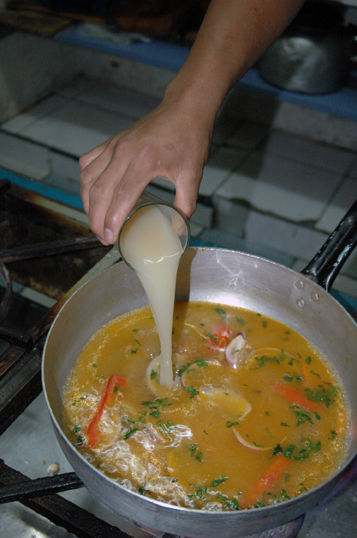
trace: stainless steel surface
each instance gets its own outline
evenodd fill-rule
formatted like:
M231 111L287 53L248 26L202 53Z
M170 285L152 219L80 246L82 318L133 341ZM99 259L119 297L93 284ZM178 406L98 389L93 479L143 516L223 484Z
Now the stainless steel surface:
M310 509L331 491L343 470L356 453L356 438L349 445L343 464L337 473L321 486L295 499L276 506L231 513L212 513L175 507L149 499L128 490L106 477L88 463L68 441L62 430L61 405L62 389L67 376L79 352L92 333L111 318L148 303L145 294L134 272L122 262L109 268L76 291L61 309L49 333L43 356L43 386L58 440L65 455L96 501L120 516L124 516L147 527L184 536L207 538L232 538L251 534L275 527L296 517ZM235 304L281 320L300 332L324 353L333 368L337 371L346 390L347 399L351 408L351 419L355 424L357 411L356 376L356 347L357 327L353 320L337 302L319 286L300 274L267 260L241 253L219 249L199 249L187 249L181 264L177 285L177 298Z
M259 73L265 81L284 89L297 92L312 94L335 92L345 84L351 69L351 39L341 33L321 34L312 30L286 33L275 41L262 57L259 63Z

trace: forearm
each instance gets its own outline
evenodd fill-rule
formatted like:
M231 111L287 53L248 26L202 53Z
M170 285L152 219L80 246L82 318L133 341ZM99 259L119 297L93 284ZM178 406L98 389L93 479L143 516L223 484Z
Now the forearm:
M203 21L194 44L183 66L167 89L165 99L184 99L186 103L210 118L214 118L225 96L234 83L241 78L263 53L266 49L282 32L297 13L305 0L212 0Z

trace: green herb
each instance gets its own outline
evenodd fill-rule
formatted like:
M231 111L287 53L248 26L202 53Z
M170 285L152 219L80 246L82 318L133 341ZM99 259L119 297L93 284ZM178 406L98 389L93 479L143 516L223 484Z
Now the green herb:
M155 400L151 401L142 401L141 404L148 407L148 409L152 412L148 413L155 418L159 416L160 414L159 408L161 407L165 407L173 405L173 404L167 401L167 398L156 398Z
M139 488L138 486L138 493L142 495L146 494L145 493L145 489L144 486L140 486Z
M119 386L115 385L113 391L114 393L118 392L119 388Z
M92 366L93 368L97 368L97 364L95 363L93 363Z
M324 403L326 407L330 407L334 403L338 393L338 391L336 387L330 383L323 384L319 384L317 389L314 390L306 387L305 391L307 398L311 401Z
M311 363L312 359L309 355L305 360L306 363L309 364Z
M137 349L133 349L129 352L132 354L136 354L137 353Z
M289 424L288 424L285 422L281 422L280 425L284 427L290 427Z
M78 401L74 400L71 405L74 406L76 406L77 402Z
M187 386L185 387L187 391L188 393L189 391L190 397L191 399L198 395L199 393L199 391L195 388L191 386Z
M138 432L138 428L134 427L132 428L126 432L126 433L123 438L125 440L129 439L137 430Z
M207 336L216 343L218 342L218 337L211 333L208 333Z
M213 480L210 485L210 487L216 487L218 486L227 480L228 480L228 477L224 476L222 476L218 478Z
M321 377L320 374L319 374L316 372L312 370L310 370L310 372L313 376L314 375L318 377Z
M218 500L224 505L222 506L228 510L239 510L241 509L239 504L236 498L229 499L229 498L221 494L218 494L217 496L217 500Z
M256 357L255 358L256 363L257 361L257 366L254 368L249 368L252 369L257 369L261 368L267 364L273 362L277 364L280 364L280 361L278 357L271 357L264 355Z
M265 411L265 415L268 416L270 416L270 412L269 411Z
M142 343L136 338L134 338L134 341L140 346L142 346Z
M157 375L158 372L154 370L151 370L150 374L150 378L153 379L154 379L158 376Z
M189 494L188 497L191 499L197 498L204 502L206 501L205 497L204 497L207 492L207 487L204 487L200 486L196 488L193 494Z
M226 313L224 309L217 307L213 308L213 310L217 312L220 315L225 318L226 317Z
M203 461L203 455L202 451L198 450L198 446L196 442L195 444L190 445L190 453L193 458L198 461L201 462Z
M273 450L273 455L277 455L278 453L282 453L286 458L296 461L301 461L309 458L313 452L318 452L321 448L321 443L322 442L318 441L314 444L309 438L303 438L301 447L291 444L284 448L282 448L280 444L275 446Z
M77 436L75 443L77 447L82 446L84 441L83 442L83 438L81 436Z
M241 324L245 324L246 322L243 318L236 316L235 317L236 321Z
M198 359L194 361L186 364L181 367L178 371L177 374L181 377L184 373L189 371L190 367L196 365L200 367L204 367L208 366L208 362L202 359Z
M338 433L334 430L330 430L330 435L328 437L329 440L334 440L336 438L337 434Z
M226 427L229 428L230 428L236 425L239 425L239 422L237 421L226 421Z
M167 422L158 422L158 427L165 436L169 436L175 428L175 424L170 421L165 421Z
M262 323L263 328L266 328L267 326L267 321L265 320L263 320Z
M285 381L290 382L294 381L294 380L299 382L303 380L302 376L299 375L295 373L293 374L285 374L283 377Z
M74 433L78 433L81 429L79 425L75 425L73 429L73 431Z
M308 422L308 423L312 424L314 423L309 413L303 410L298 406L297 405L293 405L293 406L288 407L293 410L294 413L297 418L296 426L303 424Z

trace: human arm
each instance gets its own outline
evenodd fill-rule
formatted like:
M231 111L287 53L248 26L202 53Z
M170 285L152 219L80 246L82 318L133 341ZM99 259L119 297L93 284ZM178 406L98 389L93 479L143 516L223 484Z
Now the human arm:
M236 81L240 79L290 22L303 4L303 0L211 0L196 39L184 64L167 88L163 99L159 106L128 129L116 135L81 157L81 192L84 208L88 215L90 227L105 245L113 243L125 218L146 186L156 177L163 177L173 182L176 189L174 204L189 217L195 211L197 195L204 165L207 159L215 118L226 94Z

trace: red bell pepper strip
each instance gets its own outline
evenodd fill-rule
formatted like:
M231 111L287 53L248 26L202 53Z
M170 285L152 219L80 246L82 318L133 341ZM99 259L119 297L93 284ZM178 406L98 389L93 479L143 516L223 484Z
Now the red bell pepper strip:
M246 497L245 502L245 507L249 507L253 505L259 501L264 492L268 491L271 487L278 479L284 472L288 463L288 459L283 455L277 455L279 456L274 456L274 458L269 465L265 471L258 480L255 485Z
M283 397L290 402L311 411L318 411L322 408L319 405L309 400L301 391L297 390L290 386L281 382L271 381L271 384L276 391Z
M100 437L100 432L98 426L103 414L104 410L109 403L113 394L119 389L117 388L122 388L126 386L127 382L126 378L122 377L118 375L112 375L108 380L105 391L99 403L98 408L87 429L87 441L89 447L94 448L98 444Z

